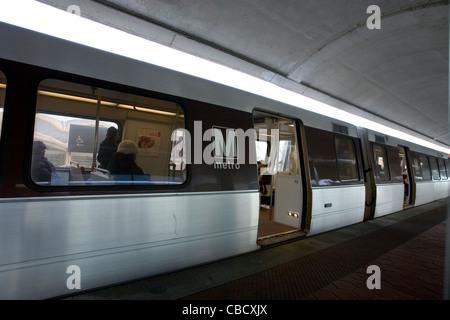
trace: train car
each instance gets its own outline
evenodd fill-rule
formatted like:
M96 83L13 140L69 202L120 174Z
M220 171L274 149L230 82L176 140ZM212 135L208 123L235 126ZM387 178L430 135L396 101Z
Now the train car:
M449 193L449 184L448 173L449 167L448 156L438 151L370 130L359 128L364 157L368 160L366 166L366 215L368 219L375 218L398 211L448 197Z
M42 299L59 297L156 275L257 250L265 245L308 236L371 219L448 196L449 188L447 155L285 104L223 85L10 25L0 22L0 63L0 299ZM108 132L118 132L121 141L116 152L128 155L142 171L137 173L116 172L99 161L99 154Z

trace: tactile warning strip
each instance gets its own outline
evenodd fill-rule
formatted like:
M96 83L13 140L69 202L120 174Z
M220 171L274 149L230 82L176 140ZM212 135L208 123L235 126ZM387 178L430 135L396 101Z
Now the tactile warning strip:
M284 300L296 300L304 298L323 287L370 264L374 260L445 220L446 216L446 206L442 206L416 216L404 220L370 233L309 255L302 257L253 275L183 298L192 300L201 299L246 300L250 299L255 300L271 299Z

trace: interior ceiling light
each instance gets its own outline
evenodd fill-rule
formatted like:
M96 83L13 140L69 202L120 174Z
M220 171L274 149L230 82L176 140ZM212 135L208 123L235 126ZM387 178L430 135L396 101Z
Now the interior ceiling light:
M171 112L149 108L129 105L125 104L120 104L103 100L99 101L102 105L114 107L118 107L126 109L134 110L158 114L170 116L175 116L178 114ZM95 99L87 98L71 95L59 93L43 90L38 90L38 94L52 97L70 100L74 101L85 102L93 104L97 104L99 102Z
M36 1L28 0L0 0L0 21L20 27L120 55L212 81L275 100L359 126L389 135L449 154L450 149L427 141L398 130L352 114L281 87L266 81L201 58L167 47L119 30Z

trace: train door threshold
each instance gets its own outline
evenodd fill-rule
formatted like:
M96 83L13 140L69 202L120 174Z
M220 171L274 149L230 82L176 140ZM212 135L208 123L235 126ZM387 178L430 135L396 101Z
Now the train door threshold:
M258 245L263 247L281 243L282 242L284 242L294 240L301 238L306 237L306 233L299 230L292 230L294 231L280 233L262 237L258 238L257 243Z

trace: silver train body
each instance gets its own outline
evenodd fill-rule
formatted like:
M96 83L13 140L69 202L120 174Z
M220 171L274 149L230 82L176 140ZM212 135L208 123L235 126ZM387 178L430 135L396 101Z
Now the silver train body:
M449 188L447 155L403 141L218 84L1 23L0 28L0 84L0 104L2 112L2 133L0 139L0 299L42 299L59 297L173 271L257 250L268 243L309 236L382 216L449 196ZM102 108L105 119L118 124L124 139L135 139L143 127L161 133L159 154L142 154L141 161L153 161L150 167L152 183L114 183L107 177L97 183L93 179L98 172L95 165L84 173L90 176L81 182L75 179L75 152L68 153L47 126L54 125L47 116L66 116L74 121L82 117L94 120ZM172 171L162 162L160 172L155 170L171 150L163 138L169 127L194 131L196 122L202 124L202 135L208 128L278 129L279 140L258 136L248 139L247 147L254 147L257 141L269 148L262 153L262 173L248 155L244 164L223 166L203 162L184 165L169 158L168 164L181 167ZM54 84L45 82L48 78L58 80L54 88L80 96L83 89L68 88L70 84L83 85L165 101L181 106L183 116L169 122L161 115L143 116L135 110L122 116L121 110L93 106L85 109L83 103L42 95ZM40 183L32 178L30 172L33 143L37 138L46 140L48 154L65 155L66 161L60 170L69 174L69 179L56 185ZM437 163L439 179L431 164L429 178L418 156ZM401 160L407 169L408 185L402 178ZM392 172L376 171L378 165L387 169L387 159ZM350 157L337 151L342 146L351 151ZM200 141L203 151L209 141ZM264 233L274 225L281 228ZM161 110L166 108L164 103L157 104ZM192 137L192 145L199 141ZM98 135L97 144L103 139ZM157 176L167 177L160 181Z

